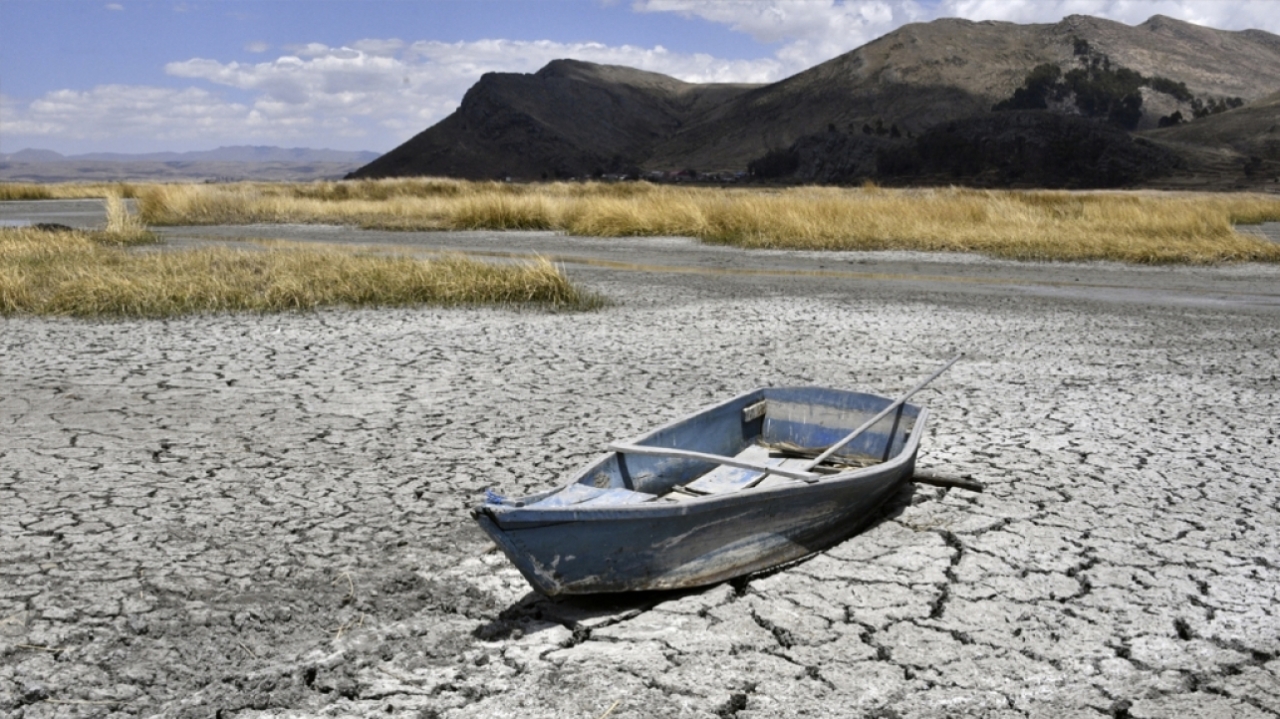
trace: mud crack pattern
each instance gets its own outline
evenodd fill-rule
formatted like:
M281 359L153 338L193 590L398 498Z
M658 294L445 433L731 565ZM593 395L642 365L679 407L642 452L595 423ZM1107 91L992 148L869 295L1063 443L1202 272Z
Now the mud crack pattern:
M704 717L1274 717L1280 714L1280 543L1278 334L1275 311L1195 309L984 296L942 299L863 296L856 287L799 297L781 288L764 296L612 280L602 273L595 285L621 304L587 316L480 310L330 311L300 315L207 317L161 322L0 321L0 714L15 717L521 716ZM958 349L969 355L920 399L935 412L919 465L984 481L985 494L920 486L903 491L869 531L784 571L687 594L552 603L537 597L464 515L487 486L512 494L547 488L615 440L757 385L817 383L895 394Z

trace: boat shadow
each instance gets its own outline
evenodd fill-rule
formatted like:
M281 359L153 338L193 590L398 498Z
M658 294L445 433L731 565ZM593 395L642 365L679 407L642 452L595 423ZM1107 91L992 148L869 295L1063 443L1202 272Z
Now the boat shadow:
M569 645L581 640L593 628L627 620L666 602L701 593L728 584L738 596L745 595L753 581L785 572L802 565L825 552L884 522L898 517L915 502L916 488L912 482L904 482L897 492L882 505L879 510L836 542L815 548L813 552L799 559L758 572L742 576L717 584L678 590L609 593L551 598L534 591L528 592L518 600L499 612L497 616L474 630L473 635L484 641L497 641L515 638L560 626L570 629L575 634Z
M570 629L574 634L571 644L583 638L592 628L608 625L634 617L665 602L705 591L716 585L680 590L609 593L551 598L531 590L492 619L474 630L473 635L484 641L495 641L515 638L560 626Z

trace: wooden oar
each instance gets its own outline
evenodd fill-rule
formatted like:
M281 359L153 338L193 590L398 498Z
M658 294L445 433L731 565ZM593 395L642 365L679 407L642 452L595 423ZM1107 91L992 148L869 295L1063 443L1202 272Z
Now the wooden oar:
M954 357L943 366L897 399L872 418L828 448L811 461L801 467L799 471L808 472L851 442L876 423L902 405L911 397L948 369L962 357L962 353ZM887 440L891 443L893 439L891 435Z

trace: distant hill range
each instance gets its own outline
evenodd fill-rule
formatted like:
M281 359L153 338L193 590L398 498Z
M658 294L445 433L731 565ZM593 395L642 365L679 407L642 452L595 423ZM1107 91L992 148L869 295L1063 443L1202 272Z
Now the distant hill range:
M558 59L534 74L489 73L467 92L457 112L349 175L356 178L422 175L522 179L675 173L796 181L978 184L998 186L1258 186L1280 176L1280 37L1260 30L1221 31L1156 15L1137 27L1077 14L1054 24L1025 25L946 19L904 26L859 48L779 82L766 85L696 84L629 68Z
M10 154L0 154L0 180L17 181L59 181L74 180L97 181L132 180L295 180L336 179L379 156L375 152L264 146L227 146L207 151L142 153L95 153L64 155L50 150L26 149Z

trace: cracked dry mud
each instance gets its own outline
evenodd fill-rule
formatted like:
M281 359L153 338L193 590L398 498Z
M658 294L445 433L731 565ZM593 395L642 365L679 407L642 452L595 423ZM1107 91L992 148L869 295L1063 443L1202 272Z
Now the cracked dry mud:
M610 717L1272 717L1280 715L1280 493L1277 489L1280 332L1275 308L1165 306L1041 297L889 290L850 280L799 290L794 279L721 280L599 271L584 277L619 304L585 316L483 309L341 310L271 316L212 316L160 322L0 319L0 715L19 717L281 717L285 716ZM774 573L695 592L552 602L538 598L464 514L487 486L515 494L549 487L615 440L757 385L816 383L896 394L958 349L969 355L918 398L935 412L919 465L984 481L984 494L922 486L904 489L871 529L806 561Z

